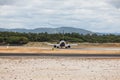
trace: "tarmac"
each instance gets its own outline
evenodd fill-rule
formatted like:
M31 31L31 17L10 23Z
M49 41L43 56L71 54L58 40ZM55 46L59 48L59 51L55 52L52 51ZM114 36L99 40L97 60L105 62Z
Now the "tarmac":
M120 48L114 48L116 47L110 48L112 47L108 48L109 47L105 48L79 48L63 49L55 49L51 48L37 47L20 47L12 46L8 47L5 46L1 47L0 48L0 56L61 56L72 57L70 56L77 57L120 57Z

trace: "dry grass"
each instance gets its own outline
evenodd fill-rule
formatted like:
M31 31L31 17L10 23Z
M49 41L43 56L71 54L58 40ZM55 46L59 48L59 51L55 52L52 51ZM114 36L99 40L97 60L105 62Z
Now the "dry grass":
M4 47L0 47L0 53L29 53L30 55L30 53L45 54L59 54L57 53L64 54L120 54L120 50L90 50L82 49L80 50L81 49L76 50L68 49L56 49L52 50L51 48L44 49L36 47L30 47L32 48L28 47L10 47L8 48Z
M120 47L120 43L75 43L79 45L77 46L73 46L78 48L83 47ZM29 42L29 43L24 45L24 46L29 47L52 47L47 44L49 42ZM55 42L54 44L56 44Z
M47 46L47 42L30 42L22 46L31 47L50 47L48 44Z
M96 43L78 43L78 46L74 46L73 48L82 48L77 50L71 49L56 49L52 50L52 46L47 45L47 42L31 42L23 46L16 46L12 47L14 46L8 47L4 47L6 46L2 47L1 45L0 49L0 53L30 53L28 54L32 53L36 53L40 54L42 53L47 54L45 53L49 54L47 53L52 54L59 54L57 53L64 54L120 54L120 50L119 49L117 50L106 50L102 49L104 50L100 49L101 50L97 49L99 50L95 49L85 49L88 48L112 48L110 47L118 48L120 47L120 43L102 43L104 44Z
M75 47L120 47L120 43L78 43L78 46Z

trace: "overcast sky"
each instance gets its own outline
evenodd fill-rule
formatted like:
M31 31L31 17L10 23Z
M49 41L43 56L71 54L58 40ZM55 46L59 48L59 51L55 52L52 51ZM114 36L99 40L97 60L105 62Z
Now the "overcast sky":
M96 32L120 32L120 0L0 0L0 28L31 28L50 27L63 27L61 26L68 27L75 27L85 29Z

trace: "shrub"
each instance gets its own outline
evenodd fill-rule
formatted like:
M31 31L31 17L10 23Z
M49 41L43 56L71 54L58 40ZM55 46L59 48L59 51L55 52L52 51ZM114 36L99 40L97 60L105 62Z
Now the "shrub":
M24 44L28 43L29 39L28 41L28 38L24 37L20 37L12 36L7 39L7 43L12 44Z

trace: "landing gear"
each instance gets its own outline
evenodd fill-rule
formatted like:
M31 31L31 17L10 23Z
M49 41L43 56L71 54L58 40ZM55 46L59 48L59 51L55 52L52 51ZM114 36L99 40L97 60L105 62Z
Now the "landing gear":
M68 46L68 48L71 48L71 46Z
M64 47L67 49L69 47Z
M68 49L66 48L71 48L71 46L68 46L64 48Z
M60 49L65 48L67 49L72 47L70 46L58 46L54 45L54 48L62 48Z
M54 45L54 48L59 48L59 46Z
M55 48L58 46L54 45L54 49Z
M57 48L59 48L58 45Z

